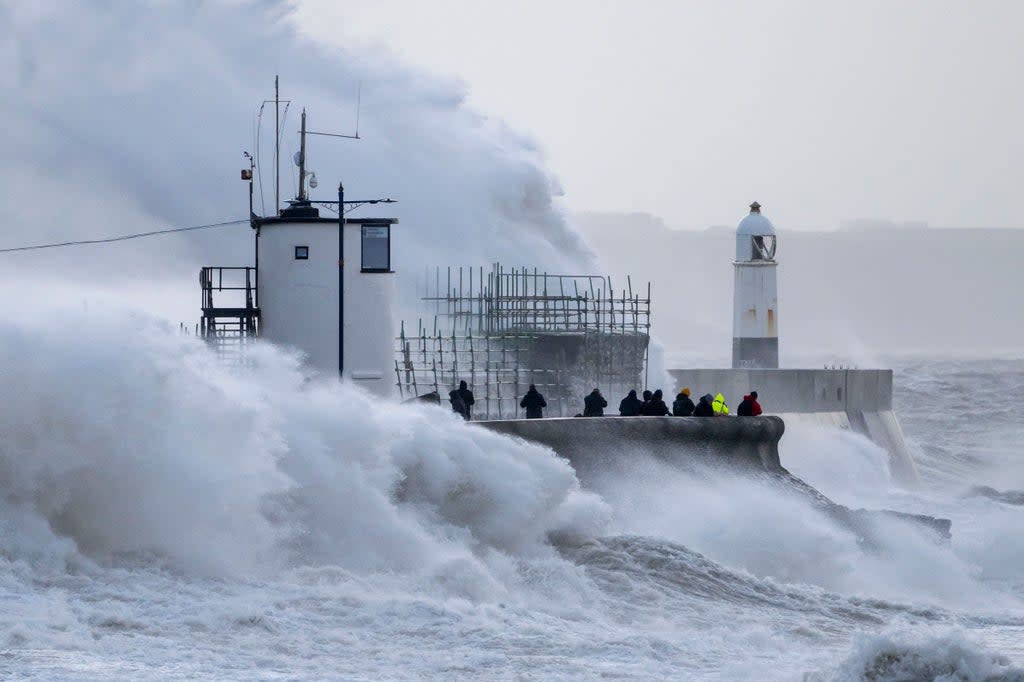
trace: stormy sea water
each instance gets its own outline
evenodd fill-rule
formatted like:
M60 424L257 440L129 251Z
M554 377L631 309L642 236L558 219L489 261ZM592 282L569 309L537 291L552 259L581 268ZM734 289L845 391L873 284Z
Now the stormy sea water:
M624 449L636 469L582 489L571 468L549 451L489 433L436 408L383 404L346 387L303 375L295 358L265 346L253 352L251 372L235 372L219 364L203 345L130 310L40 310L0 322L0 391L0 677L52 679L517 679L1024 680L1024 457L1024 427L1015 409L1024 399L1024 359L902 360L897 366L897 408L921 472L921 487L905 491L891 482L884 453L857 435L793 427L782 442L783 465L831 498L850 507L904 511L952 519L952 538L947 544L903 519L878 517L871 544L800 497L734 473L696 477Z

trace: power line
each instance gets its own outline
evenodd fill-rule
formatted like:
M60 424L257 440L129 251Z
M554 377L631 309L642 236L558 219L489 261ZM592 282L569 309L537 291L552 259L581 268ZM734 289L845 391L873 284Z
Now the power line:
M123 235L108 238L87 240L79 240L26 246L5 248L0 249L0 253L5 253L27 251L72 246L109 243L173 233L200 230L249 223L248 219L239 219L230 221L201 225L175 228Z

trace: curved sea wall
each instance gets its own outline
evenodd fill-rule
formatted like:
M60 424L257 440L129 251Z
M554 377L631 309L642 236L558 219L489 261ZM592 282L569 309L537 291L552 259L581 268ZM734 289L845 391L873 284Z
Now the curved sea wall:
M488 429L550 447L559 455L568 459L585 487L591 481L629 467L632 462L652 456L684 469L706 473L730 469L758 477L766 485L783 487L811 501L815 506L855 531L870 544L873 540L875 521L881 516L896 517L922 526L935 533L936 539L949 540L951 524L949 520L883 510L877 511L850 508L837 504L784 468L779 458L779 442L786 430L782 417L772 415L756 417L616 417L527 419L473 422Z
M673 369L668 371L679 387L689 386L695 395L723 393L734 410L744 395L753 390L759 391L759 400L766 413L777 415L792 423L804 423L860 433L889 452L891 471L896 481L911 486L919 479L892 404L893 386L893 371L888 369L741 369Z
M784 421L777 416L716 418L684 417L609 417L527 419L475 422L488 429L548 446L569 460L583 480L590 471L606 471L634 453L642 453L685 466L704 463L775 472L784 472L780 462L778 444L785 430Z

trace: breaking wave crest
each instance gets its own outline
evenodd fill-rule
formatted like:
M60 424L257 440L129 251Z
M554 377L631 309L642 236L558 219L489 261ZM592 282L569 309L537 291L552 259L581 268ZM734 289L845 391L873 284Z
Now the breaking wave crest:
M298 359L265 345L254 353L258 370L248 377L229 374L199 340L175 335L151 319L124 312L88 313L59 309L0 325L0 342L11 359L0 378L5 407L0 416L0 524L4 524L0 552L7 559L58 564L81 557L106 563L119 556L153 555L177 570L223 573L267 572L295 566L329 564L356 570L411 571L461 561L488 575L481 561L491 554L528 557L549 551L547 535L587 535L601 530L608 509L598 497L581 490L572 469L550 451L467 426L438 408L401 406L381 401L334 381L310 379L299 368Z

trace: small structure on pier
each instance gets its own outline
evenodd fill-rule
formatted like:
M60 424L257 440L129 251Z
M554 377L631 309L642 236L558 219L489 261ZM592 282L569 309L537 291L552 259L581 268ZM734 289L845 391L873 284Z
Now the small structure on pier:
M392 267L392 227L399 222L394 218L348 217L349 211L366 204L392 203L391 199L346 200L342 184L338 185L337 199L312 199L306 189L317 187L315 176L306 166L307 135L353 136L307 131L305 109L301 114L300 149L294 160L298 168L298 193L283 210L277 202L273 215L259 216L253 212L253 159L240 177L249 183L250 222L254 239L254 262L252 266L201 268L202 314L200 333L230 364L247 364L244 348L258 336L301 352L308 366L326 377L341 377L381 396L392 393L390 339L394 337L394 271ZM275 183L275 203L279 192L279 181ZM275 91L275 108L281 102ZM331 214L321 217L321 208Z
M521 416L519 402L531 383L547 398L549 416L572 416L582 410L582 397L598 386L609 401L609 407L630 389L642 389L646 384L650 323L651 294L649 284L635 292L629 279L625 288L616 293L608 276L551 274L528 268L507 268L495 263L490 269L457 267L427 271L422 298L425 308L434 315L427 325L420 318L415 327L403 322L396 346L395 372L401 397L410 399L435 390L442 398L463 379L475 393L474 419L509 419Z

